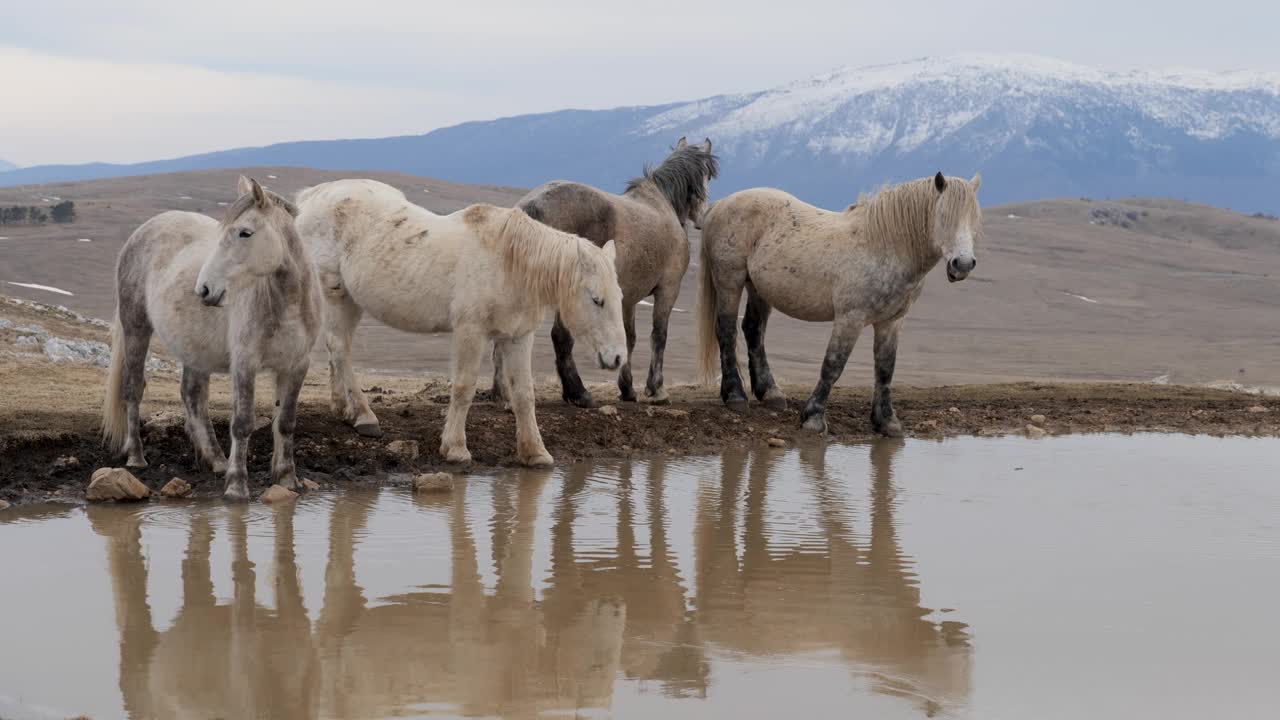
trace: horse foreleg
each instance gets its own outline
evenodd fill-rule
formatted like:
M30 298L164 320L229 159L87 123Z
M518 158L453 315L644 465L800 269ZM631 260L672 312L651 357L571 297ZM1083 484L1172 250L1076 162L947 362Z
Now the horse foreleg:
M666 404L669 399L664 387L663 367L670 317L678 296L679 286L677 281L671 289L660 285L654 294L653 325L651 335L651 363L646 385L646 395L654 404Z
M583 384L577 371L573 356L574 339L557 312L551 334L556 360L556 368L562 387L562 397L565 401L578 407L587 408L592 407L592 397Z
M855 320L846 315L838 315L835 320L832 333L822 365L819 382L807 402L801 414L802 425L805 429L823 433L827 432L826 411L826 403L832 388L841 375L862 328L862 321L860 317Z
M772 307L748 284L748 297L742 327L747 346L750 378L753 395L773 410L786 410L786 398L777 386L768 363L764 345L764 340L767 324Z
M217 474L226 471L226 457L218 443L208 415L208 391L209 375L184 366L181 381L181 395L185 412L185 430L194 447L197 460Z
M874 345L875 383L872 403L871 420L874 430L888 437L901 437L903 433L902 426L895 413L891 400L890 385L894 376L899 330L903 319L902 315L896 319L874 324Z
M457 328L454 333L452 347L451 398L441 439L440 452L448 463L470 463L471 455L467 448L465 426L468 413L474 398L479 369L488 343L481 333L473 329Z
M231 448L225 478L224 499L236 501L247 501L249 497L247 482L247 460L248 440L253 428L253 418L256 369L247 363L239 362L233 357L231 377L232 383L232 399L233 411L231 425Z
M307 371L305 362L300 368L277 372L275 380L276 399L273 426L272 478L274 483L289 489L296 489L298 481L294 459L294 435L296 422L298 399Z
M553 464L553 458L546 450L537 424L532 372L532 357L533 333L521 337L498 342L496 346L498 353L503 357L502 366L505 370L505 380L511 392L509 396L515 416L517 457L522 464L528 466L548 466Z
M624 301L622 309L623 321L627 344L627 357L620 369L618 377L619 397L623 402L633 402L637 400L634 390L630 359L636 342L635 321L635 305L628 306Z
M354 333L362 315L362 310L340 287L326 289L324 296L327 304L324 314L324 337L329 356L329 361L332 410L355 429L358 434L368 437L380 437L382 433L379 422L360 387L351 364L351 349Z

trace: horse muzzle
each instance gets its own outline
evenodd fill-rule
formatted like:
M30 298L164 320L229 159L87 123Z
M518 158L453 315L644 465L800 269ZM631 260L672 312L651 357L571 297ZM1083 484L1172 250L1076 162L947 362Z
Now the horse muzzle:
M611 363L606 361L605 355L597 351L597 358L600 369L611 370L616 370L621 366L622 358L621 354L615 354Z
M201 284L198 289L197 292L203 304L210 307L218 307L222 305L226 295L226 290L225 288L215 293L211 289L208 284Z
M976 258L970 256L953 258L947 263L946 270L949 282L956 282L966 279L970 272L975 268L977 263Z

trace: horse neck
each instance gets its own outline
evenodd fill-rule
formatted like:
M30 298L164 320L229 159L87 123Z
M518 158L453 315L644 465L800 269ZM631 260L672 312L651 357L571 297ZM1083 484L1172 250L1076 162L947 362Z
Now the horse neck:
M285 232L285 257L280 267L257 280L248 294L250 299L245 308L250 312L247 321L273 326L292 306L301 309L305 321L309 324L311 319L307 306L316 280L315 271L304 246L296 233Z
M904 273L914 277L925 275L938 261L942 255L933 245L932 230L938 193L933 192L930 179L926 181L916 181L885 189L867 205L867 219L869 237L900 263Z
M576 244L588 242L574 235L555 230L534 220L519 210L510 210L506 221L502 224L498 239L498 248L510 281L521 287L540 305L557 305L577 282L579 272L577 254L581 250Z
M679 222L683 223L686 218L681 217L678 210L672 201L652 178L646 178L635 183L624 192L623 196L663 211L672 213Z

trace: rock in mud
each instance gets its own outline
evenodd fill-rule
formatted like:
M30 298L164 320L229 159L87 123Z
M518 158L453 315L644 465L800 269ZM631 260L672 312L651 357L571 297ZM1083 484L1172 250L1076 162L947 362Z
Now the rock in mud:
M11 506L9 502L4 500L0 500L0 510L3 510L7 509Z
M173 477L160 489L160 494L167 498L188 498L193 492L193 488L189 483L181 478Z
M916 432L923 433L937 433L941 431L941 427L938 421L930 419L919 422L916 426Z
M603 405L598 410L600 414L608 416L615 416L618 414L618 410L615 406L609 405Z
M86 494L87 500L91 502L130 501L139 501L149 498L151 494L150 489L124 468L101 468L93 473Z
M1030 423L1035 426L1043 428L1046 424L1047 420L1046 416L1042 414L1035 414L1030 417Z
M1033 438L1033 439L1046 437L1047 433L1044 429L1035 425L1029 424L1025 428L1025 433L1028 438Z
M272 504L286 502L294 500L298 497L298 493L277 484L273 484L264 491L259 498L262 503Z
M302 479L301 484L304 491L309 492L320 490L322 485L310 479Z
M269 427L273 424L273 420L271 417L257 416L254 420L252 432L256 432L264 428Z
M437 473L421 474L416 476L413 481L413 488L414 492L423 493L438 493L451 492L453 485L453 477L448 473L439 472Z
M1266 406L1256 405L1246 409L1250 413L1254 413L1256 414L1269 412L1269 410Z
M54 461L50 466L50 473L54 474L78 467L80 463L77 457L73 456L61 456Z
M786 446L786 441L780 438L772 437L767 440L767 444L771 447L777 448L781 448Z
M387 452L405 462L411 462L415 460L419 457L419 447L417 441L407 440L397 440L387 444Z
M953 406L949 407L947 412L954 415L959 415L961 412L958 407Z

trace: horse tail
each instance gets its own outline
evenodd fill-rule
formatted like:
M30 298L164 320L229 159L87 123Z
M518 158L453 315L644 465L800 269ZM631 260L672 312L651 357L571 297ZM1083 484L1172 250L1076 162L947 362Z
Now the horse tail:
M701 236L700 267L700 277L697 313L698 319L698 364L702 382L711 382L714 378L719 362L719 352L715 329L718 304L712 271L710 240L712 234L704 230Z
M102 435L104 442L112 453L120 452L127 435L127 424L126 407L123 396L123 375L125 360L125 340L123 327L117 310L111 328L111 354L105 390L105 396L102 413Z

